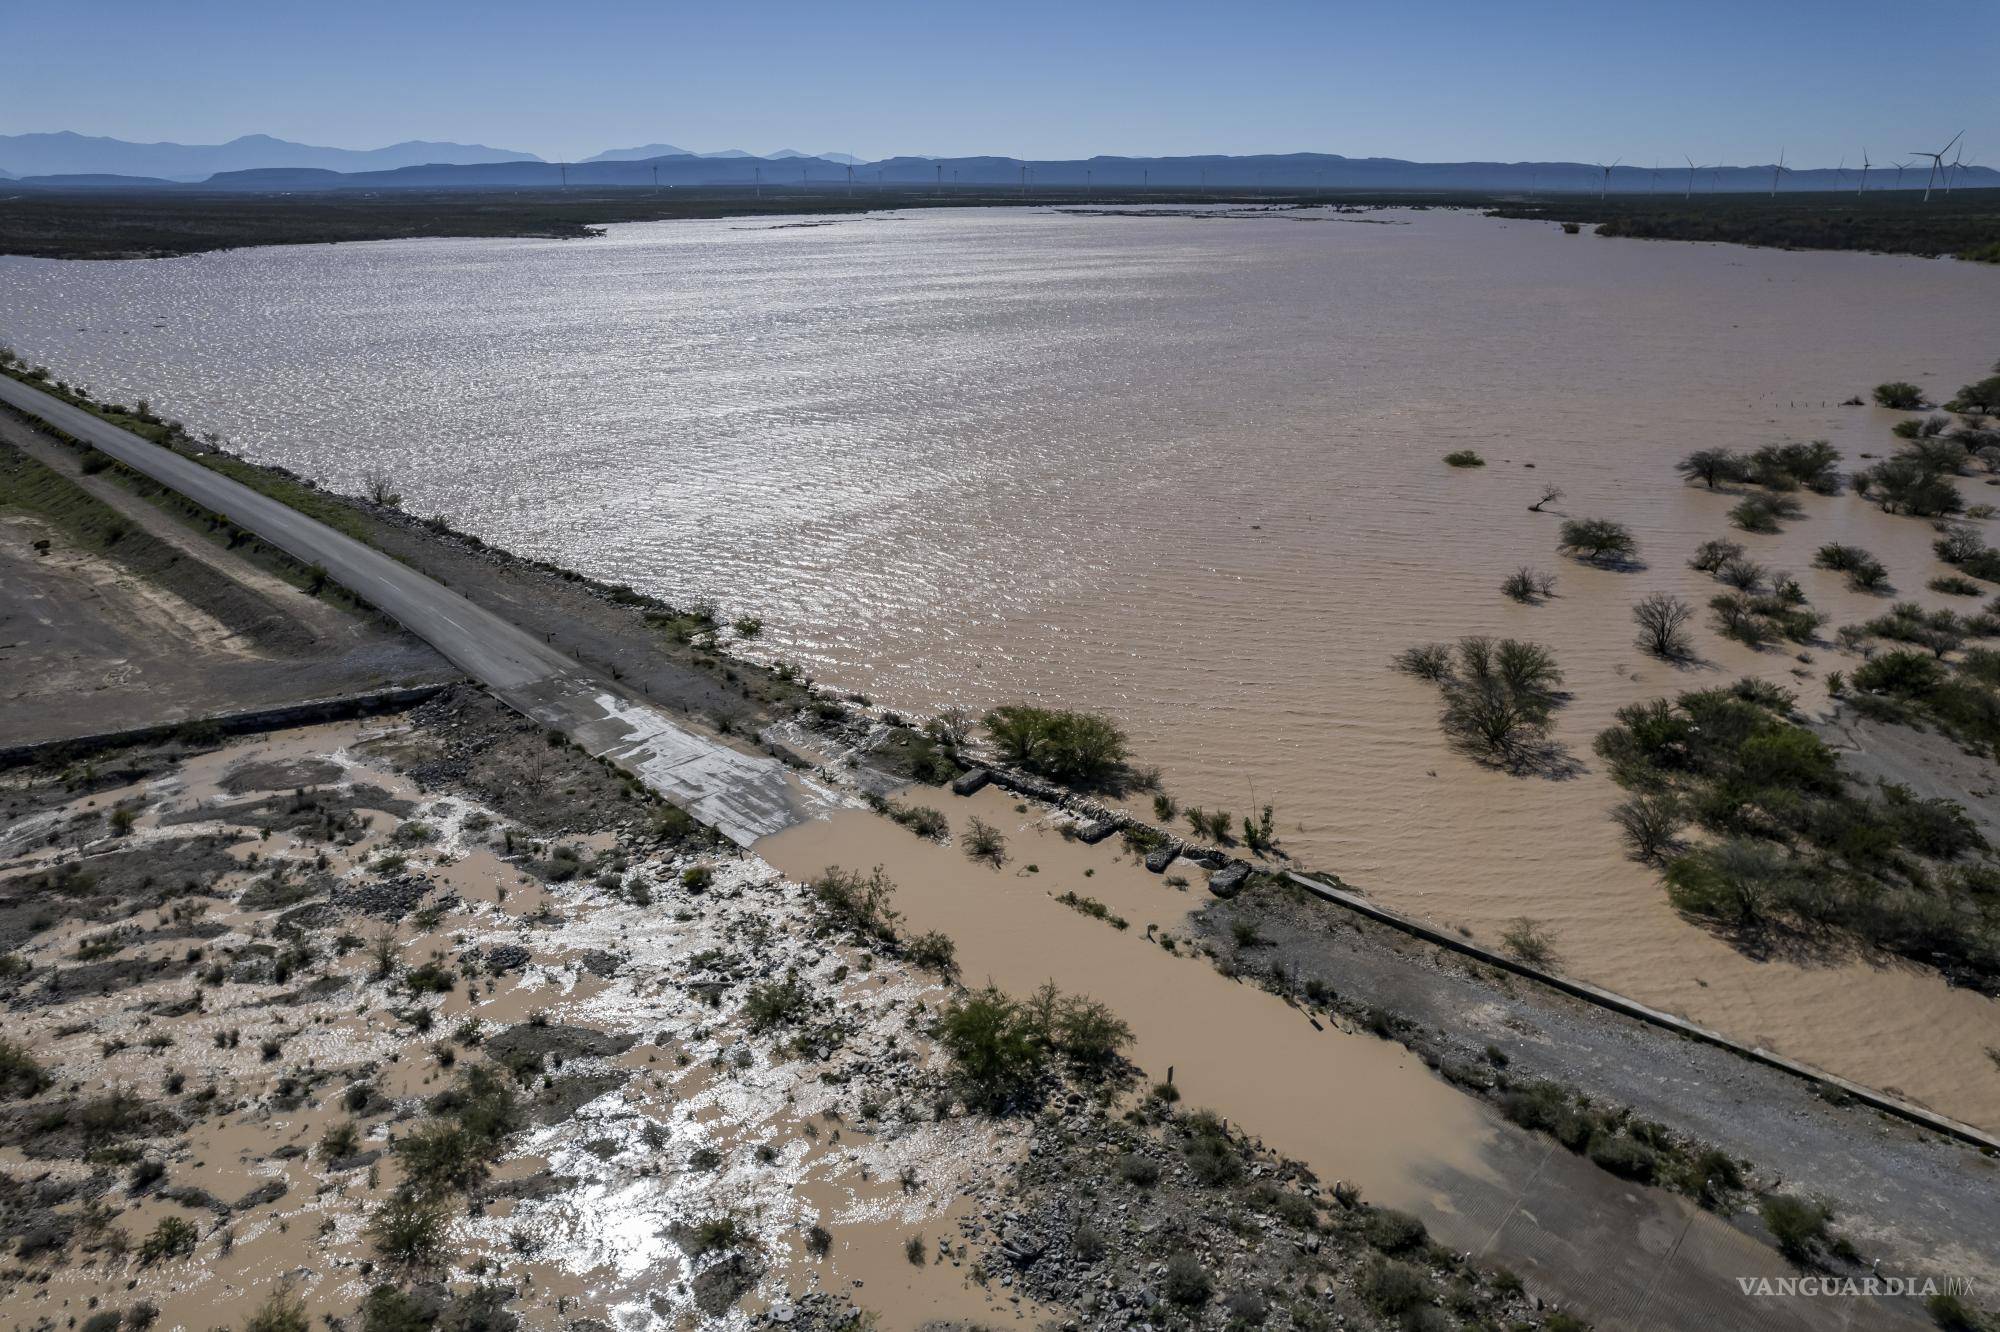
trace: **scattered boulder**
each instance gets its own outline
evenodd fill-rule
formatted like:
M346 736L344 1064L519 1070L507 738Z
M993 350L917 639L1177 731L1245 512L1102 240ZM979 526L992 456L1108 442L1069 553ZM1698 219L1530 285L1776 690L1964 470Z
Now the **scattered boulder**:
M1094 845L1112 836L1117 830L1117 826L1108 820L1098 819L1089 819L1080 823L1077 828L1077 839L1087 844Z
M951 781L951 789L956 796L970 796L991 783L991 774L986 768L974 768Z
M1148 851L1144 859L1145 868L1152 873L1163 873L1181 854L1181 845L1175 841L1169 840L1154 847Z
M248 1192L234 1204L233 1210L240 1212L245 1211L274 1202L283 1197L289 1187L283 1179L273 1179Z
M710 1318L720 1318L746 1293L753 1288L761 1272L758 1266L742 1251L732 1251L695 1276L690 1284L695 1302L702 1313Z
M1233 860L1211 874L1208 881L1208 889L1217 897L1230 898L1236 895L1247 881L1253 869L1246 861Z

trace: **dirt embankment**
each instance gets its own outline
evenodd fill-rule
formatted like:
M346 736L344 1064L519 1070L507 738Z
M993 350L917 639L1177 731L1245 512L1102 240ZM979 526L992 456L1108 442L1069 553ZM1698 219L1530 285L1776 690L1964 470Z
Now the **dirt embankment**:
M429 648L374 616L290 581L228 534L214 539L176 513L118 486L106 470L11 417L0 416L0 668L7 679L0 742L21 743L66 738L253 707L451 677L451 669Z

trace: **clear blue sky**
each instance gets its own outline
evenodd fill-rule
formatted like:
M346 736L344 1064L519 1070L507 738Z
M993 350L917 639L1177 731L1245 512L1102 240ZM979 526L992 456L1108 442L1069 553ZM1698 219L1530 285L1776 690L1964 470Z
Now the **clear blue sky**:
M1422 159L1507 159L1769 162L1782 144L1803 165L1855 161L1865 145L1878 162L1968 129L1969 158L2000 163L2000 12L1990 0L1685 2L1446 0L1388 3L1282 0L953 3L721 0L703 4L617 0L334 0L14 0L0 5L0 132L65 129L145 141L216 142L250 131L341 147L372 147L411 137L479 142L561 158L657 140L692 148L1035 156L1313 150Z

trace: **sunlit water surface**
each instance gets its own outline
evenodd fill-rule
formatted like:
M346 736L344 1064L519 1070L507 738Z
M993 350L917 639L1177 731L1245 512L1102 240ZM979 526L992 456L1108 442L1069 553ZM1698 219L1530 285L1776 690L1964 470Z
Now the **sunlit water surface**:
M2000 1113L2000 1069L1965 1052L2000 1044L1995 1005L1908 968L1751 962L1671 914L1653 875L1625 860L1604 813L1619 795L1599 771L1561 784L1478 772L1437 738L1434 692L1385 668L1402 645L1474 631L1530 634L1555 646L1575 693L1561 735L1589 766L1589 738L1623 702L1755 671L1821 702L1818 679L1842 654L1751 653L1702 635L1713 669L1675 673L1635 650L1626 608L1646 591L1713 592L1684 562L1698 540L1727 534L1728 498L1681 487L1670 463L1693 447L1828 436L1849 456L1889 447L1887 413L1836 404L1890 377L1948 392L2000 355L2000 269L1905 258L1608 240L1452 213L1139 219L999 210L868 216L803 227L752 220L621 225L592 242L453 240L263 249L144 264L0 260L0 338L71 378L223 432L237 449L346 487L374 467L392 472L407 503L507 547L663 595L763 617L763 649L905 709L1039 697L1115 712L1184 803L1242 811L1270 801L1290 851L1384 898L1490 939L1523 914L1547 922L1575 972L1990 1125ZM1816 606L1846 622L1879 609L1807 565L1818 543L1847 539L1876 550L1916 600L1935 566L1926 529L1847 497L1807 500L1809 516L1778 537L1744 537L1759 560L1799 571ZM1615 516L1637 529L1648 568L1618 575L1561 562L1552 548L1560 513ZM1559 598L1537 609L1506 602L1498 581L1524 562L1559 572ZM1465 446L1491 465L1453 472L1439 458ZM1568 492L1548 513L1527 512L1545 482Z

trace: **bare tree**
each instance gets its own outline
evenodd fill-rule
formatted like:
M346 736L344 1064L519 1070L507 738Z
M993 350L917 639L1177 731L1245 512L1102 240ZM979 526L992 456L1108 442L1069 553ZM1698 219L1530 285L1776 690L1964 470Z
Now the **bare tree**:
M1622 831L1634 858L1649 863L1660 861L1676 847L1679 832L1686 822L1685 808L1679 798L1671 793L1647 793L1641 792L1615 807L1611 815Z
M1540 500L1528 506L1530 512L1541 512L1546 505L1564 498L1565 494L1564 490L1559 486L1551 484L1544 484Z
M370 469L363 472L361 478L364 495L375 504L386 507L401 507L401 497L395 488L393 479L386 471L379 469Z
M1666 660L1682 660L1690 654L1691 646L1686 629L1694 616L1694 608L1679 597L1665 593L1655 593L1644 598L1633 607L1632 616L1640 631L1638 641L1645 650Z

